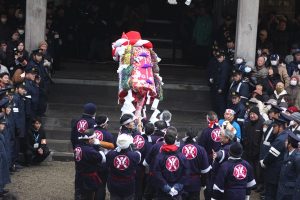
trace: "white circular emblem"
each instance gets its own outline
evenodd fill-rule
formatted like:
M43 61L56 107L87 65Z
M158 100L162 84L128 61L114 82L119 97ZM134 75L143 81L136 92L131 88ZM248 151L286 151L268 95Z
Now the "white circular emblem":
M218 128L214 129L211 133L211 136L212 140L216 142L220 142L220 134L221 130Z
M75 161L79 162L80 160L81 162L82 156L82 149L80 147L77 147L74 149Z
M197 155L197 149L194 145L190 144L185 145L182 149L182 152L188 160L190 160L194 159Z
M247 174L247 170L246 167L241 164L239 164L235 166L233 171L233 175L236 179L241 180L245 178L246 178Z
M120 170L124 170L128 168L130 164L130 162L129 158L125 155L119 155L115 157L114 160L114 167Z
M168 171L173 172L177 171L179 167L180 163L179 164L179 159L175 156L171 156L167 158L166 163L166 167Z
M84 133L84 131L88 129L88 122L85 120L80 120L77 124L77 131L80 133Z
M137 149L139 149L143 148L145 143L145 139L140 135L136 135L133 139L133 142Z
M96 136L96 139L100 140L98 141L103 141L103 133L99 130L95 130L94 132Z

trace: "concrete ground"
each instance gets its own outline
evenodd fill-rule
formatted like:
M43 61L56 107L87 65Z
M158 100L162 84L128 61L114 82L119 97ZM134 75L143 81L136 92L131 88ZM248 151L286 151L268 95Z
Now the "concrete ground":
M7 185L7 189L9 189L11 194L17 197L18 200L72 200L74 196L74 162L66 162L52 161L50 162L45 162L38 166L33 166L25 168L11 176L12 184ZM252 193L250 200L259 200L257 193ZM201 199L204 199L202 193L201 195Z
M18 200L70 200L74 199L73 197L74 185L74 172L75 174L74 166L74 162L61 162L53 161L51 162L45 162L38 166L33 166L22 169L18 172L14 173L11 177L11 183L7 187L10 191L10 193L16 196Z

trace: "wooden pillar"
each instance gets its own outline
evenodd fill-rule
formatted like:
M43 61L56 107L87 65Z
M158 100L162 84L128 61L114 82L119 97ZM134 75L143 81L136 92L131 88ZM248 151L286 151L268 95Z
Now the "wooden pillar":
M38 48L38 44L45 39L46 16L47 4L47 0L26 0L26 14L25 35L25 42L26 48L29 52L29 53L33 50Z
M256 48L257 30L258 22L259 4L259 0L239 0L238 3L237 15L236 34L236 42L235 57L242 57L246 59L246 61L251 61L255 63Z

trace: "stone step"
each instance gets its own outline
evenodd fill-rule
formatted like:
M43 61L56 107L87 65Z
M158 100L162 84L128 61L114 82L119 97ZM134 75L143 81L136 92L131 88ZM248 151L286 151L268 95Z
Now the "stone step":
M110 81L114 81L118 82L118 73L117 75L118 63L116 62L88 63L83 63L73 61L75 62L65 62L61 64L61 70L55 72L53 76L54 79L58 78L71 79L91 80ZM206 70L198 66L167 63L164 64L163 61L167 61L170 59L162 59L162 63L159 63L160 69L160 74L163 78L163 82L166 84L190 84L207 85ZM176 55L180 55L182 51L176 50ZM172 50L168 52L163 52L171 55ZM161 51L165 51L163 47Z
M118 108L117 99L118 89L117 87L103 86L92 86L74 85L60 84L56 84L52 86L49 97L49 102L50 106L55 103L58 104L69 104L82 105L88 102L93 102L97 105L100 105L113 107L116 109ZM178 90L164 90L164 100L160 102L158 107L160 110L167 109L171 110L194 111L207 111L210 107L210 103L207 98L209 95L209 91L200 91ZM70 111L66 109L60 111ZM51 110L51 108L48 109Z
M49 103L48 108L45 119L48 125L55 126L59 125L61 123L66 122L69 124L72 119L80 117L83 111L83 104L75 104L53 103ZM202 121L205 117L207 111L209 111L205 109L201 110L179 110L179 108L175 107L168 109L172 114L172 122L179 123L183 123L188 122L197 124ZM105 106L97 103L97 115L107 115L111 121L119 121L120 116L121 112L120 110L121 106ZM154 111L148 108L147 112L147 116L149 119ZM163 107L159 107L159 111L163 111ZM63 127L69 127L68 125ZM59 121L62 120L63 122Z
M58 152L54 151L52 155L52 160L57 161L74 161L74 154L71 152Z
M72 144L71 144L70 140L61 140L51 139L47 139L47 144L50 150L52 150L56 152L73 152L72 148Z

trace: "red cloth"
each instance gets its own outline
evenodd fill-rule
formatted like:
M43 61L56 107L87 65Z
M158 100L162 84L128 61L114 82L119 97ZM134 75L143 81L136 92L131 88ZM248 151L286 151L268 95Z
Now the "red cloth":
M161 148L161 151L166 152L174 152L178 150L178 147L177 146L173 144L173 145L164 144Z

